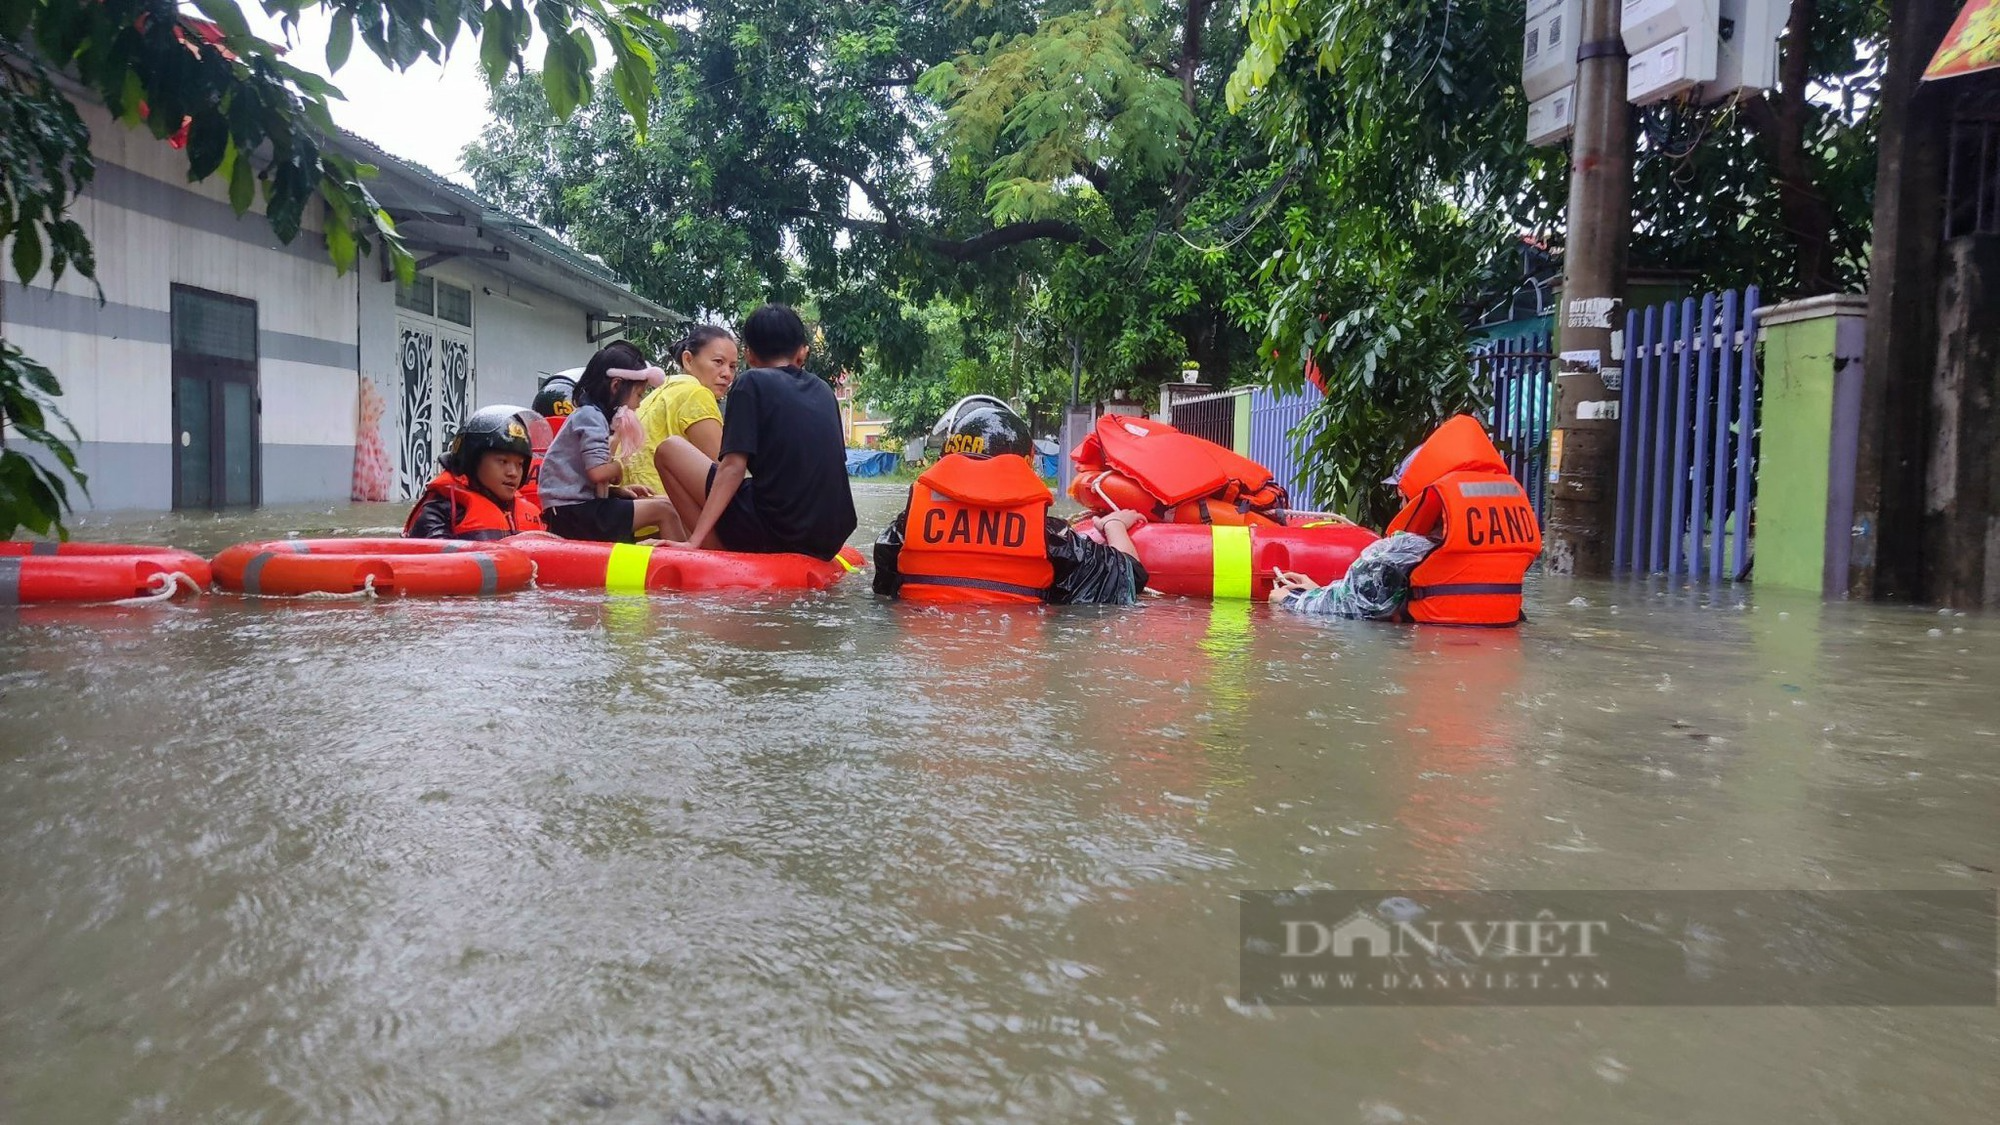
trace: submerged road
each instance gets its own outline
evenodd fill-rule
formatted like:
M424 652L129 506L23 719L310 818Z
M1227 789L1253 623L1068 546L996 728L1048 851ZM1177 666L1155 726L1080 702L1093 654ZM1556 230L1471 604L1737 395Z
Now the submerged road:
M938 613L875 601L862 576L825 595L627 599L544 591L489 601L271 602L20 611L0 633L0 1121L1064 1121L1626 1122L1976 1121L2000 1101L2000 1012L1993 1008L1263 1007L1238 1000L1238 892L1253 889L1993 889L2000 850L2000 620L1736 593L1536 579L1522 630L1449 630L1301 620L1255 605L1163 601L1137 609ZM401 525L400 509L358 506L89 522L80 538L170 542L211 551L238 540ZM902 502L898 487L857 485L864 543Z

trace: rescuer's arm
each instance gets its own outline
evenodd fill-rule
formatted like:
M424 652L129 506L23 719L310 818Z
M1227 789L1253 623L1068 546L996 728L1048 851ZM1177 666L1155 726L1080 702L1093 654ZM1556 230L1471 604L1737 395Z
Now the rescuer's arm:
M893 597L898 595L902 581L897 565L903 540L908 511L905 507L881 533L874 545L874 570L872 578L873 589L876 594Z
M716 468L713 481L698 520L687 541L669 545L698 549L702 548L711 534L721 514L733 499L747 474L747 456L740 453L725 454Z

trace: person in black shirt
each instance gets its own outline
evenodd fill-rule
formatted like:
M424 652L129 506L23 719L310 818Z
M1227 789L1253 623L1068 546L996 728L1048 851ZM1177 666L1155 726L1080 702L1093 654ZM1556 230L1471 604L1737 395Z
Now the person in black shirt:
M718 463L683 438L671 437L661 444L656 459L666 491L691 532L687 541L669 545L757 553L800 553L831 560L858 524L845 469L845 444L837 400L827 382L801 368L809 349L805 325L790 307L773 304L757 309L739 332L751 367L732 383L724 420Z

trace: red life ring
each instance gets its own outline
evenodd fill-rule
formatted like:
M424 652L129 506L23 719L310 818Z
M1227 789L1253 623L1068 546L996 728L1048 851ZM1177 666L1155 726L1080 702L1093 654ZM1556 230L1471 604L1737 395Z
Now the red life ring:
M1132 531L1133 545L1148 574L1150 587L1166 594L1215 599L1264 599L1270 594L1276 569L1300 573L1323 585L1343 577L1362 549L1379 538L1373 531L1344 521L1292 526L1214 526L1151 522ZM1086 522L1077 529L1094 539L1103 539L1093 522Z
M0 607L55 602L104 602L138 598L165 598L182 591L198 596L210 586L211 570L206 559L175 548L109 544L0 541Z
M655 546L568 540L545 534L530 533L506 538L503 543L535 559L539 587L605 590L616 592L794 589L825 589L863 565L859 551L845 546L833 561L800 554L753 554L706 550L694 551Z
M1102 514L1121 509L1137 511L1151 518L1160 512L1160 502L1132 479L1114 470L1079 471L1073 479L1069 491L1071 497L1090 511Z
M525 588L534 578L534 563L525 554L499 543L393 538L286 540L238 544L224 550L212 560L216 583L223 589L255 595L351 594L371 591L383 595L480 595L512 592Z

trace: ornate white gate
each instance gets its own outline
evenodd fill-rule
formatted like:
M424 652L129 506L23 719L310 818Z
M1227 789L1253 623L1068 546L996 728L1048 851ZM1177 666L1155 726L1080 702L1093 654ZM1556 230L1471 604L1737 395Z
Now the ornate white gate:
M397 486L400 498L413 498L435 473L446 443L465 419L473 399L473 358L469 293L461 288L419 277L417 286L397 292L398 371L399 376Z

